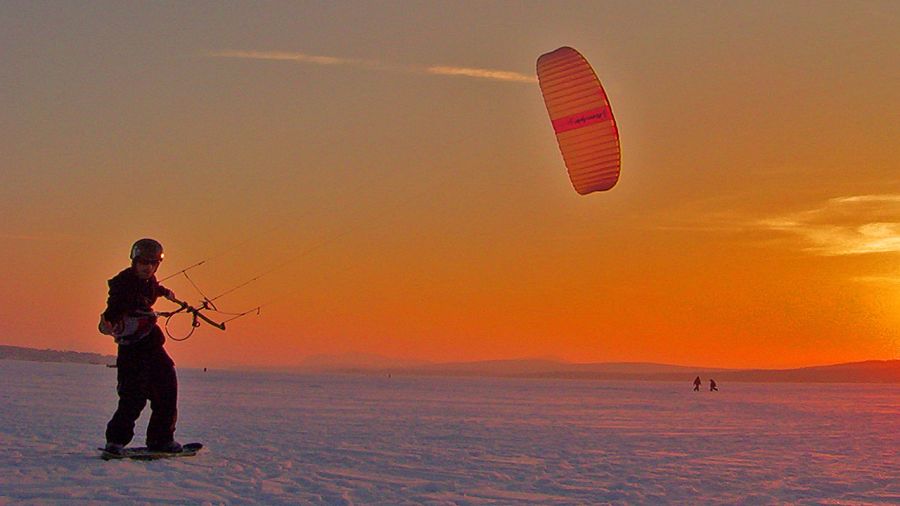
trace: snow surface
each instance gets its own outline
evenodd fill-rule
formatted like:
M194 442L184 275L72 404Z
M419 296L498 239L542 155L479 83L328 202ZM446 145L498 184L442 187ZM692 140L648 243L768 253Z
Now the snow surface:
M774 504L900 504L900 385L720 384L721 392L691 392L691 377L683 383L615 382L466 378L286 375L219 371L180 370L179 441L203 441L208 447L196 457L145 462L100 460L94 448L102 444L105 425L115 406L115 370L100 366L0 361L0 504L186 503L199 504L606 504ZM135 443L142 443L148 413L144 411Z

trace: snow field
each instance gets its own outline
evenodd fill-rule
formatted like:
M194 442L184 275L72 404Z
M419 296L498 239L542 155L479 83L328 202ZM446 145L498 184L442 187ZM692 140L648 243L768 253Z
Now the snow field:
M196 457L147 462L99 460L95 447L102 445L105 424L115 407L115 370L96 366L0 361L0 504L196 503L203 504L674 504L900 504L900 387L894 385L725 384L719 392L691 392L691 377L680 383L567 381L475 378L349 376L313 376L225 371L180 370L178 439L182 442L201 441L208 447ZM142 444L149 408L140 419L134 444Z

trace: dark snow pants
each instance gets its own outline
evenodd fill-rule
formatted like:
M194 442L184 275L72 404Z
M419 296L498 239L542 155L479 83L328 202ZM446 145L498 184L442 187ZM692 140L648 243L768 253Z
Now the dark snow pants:
M107 442L127 445L133 439L135 423L149 399L151 414L147 430L146 444L151 447L165 444L173 440L177 416L177 379L174 363L161 344L165 339L157 326L151 333L140 342L125 346L120 346L117 359L117 390L119 398L117 409L107 426L106 433Z

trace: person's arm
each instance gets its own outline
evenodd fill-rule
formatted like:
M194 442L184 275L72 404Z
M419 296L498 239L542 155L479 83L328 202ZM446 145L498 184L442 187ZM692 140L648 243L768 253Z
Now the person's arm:
M109 281L109 292L106 309L102 315L104 319L113 324L120 323L130 310L129 305L128 289L120 279L114 278Z
M101 316L98 328L101 333L107 335L113 335L120 332L124 324L123 320L128 310L127 303L127 290L123 283L115 277L108 282L109 286L109 293L107 301L107 306Z
M179 302L176 297L174 291L168 288L157 282L155 290L157 297L163 297L169 300L177 303Z

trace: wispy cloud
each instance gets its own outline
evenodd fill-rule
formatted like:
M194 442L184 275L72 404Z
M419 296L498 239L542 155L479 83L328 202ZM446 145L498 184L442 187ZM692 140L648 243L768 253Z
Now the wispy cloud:
M900 274L893 276L888 275L882 276L859 276L852 278L855 281L865 283L880 285L887 285L896 287L900 287Z
M460 76L501 81L526 82L530 83L537 82L536 78L531 76L509 71L447 66L431 66L424 69L427 73L438 75Z
M277 61L286 61L304 64L332 66L348 66L362 69L448 76L456 76L497 81L529 83L538 82L534 76L504 70L461 67L442 65L417 65L395 64L374 60L332 57L293 52L249 51L221 51L209 53L209 57Z
M808 252L826 256L855 255L873 253L889 253L900 252L900 194L884 194L880 195L865 195L831 198L818 207L797 212L771 217L753 222L752 227L791 234L799 238Z

